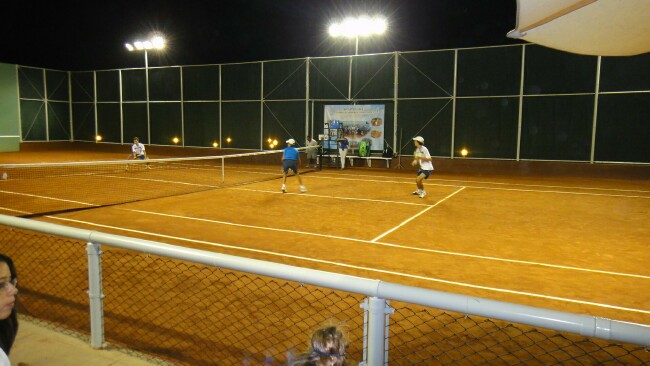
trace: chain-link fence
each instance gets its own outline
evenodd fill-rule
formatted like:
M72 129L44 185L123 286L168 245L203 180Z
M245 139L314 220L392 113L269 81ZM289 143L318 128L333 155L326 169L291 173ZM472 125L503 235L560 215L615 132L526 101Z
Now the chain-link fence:
M608 342L603 340L576 335L545 330L485 318L428 309L417 309L411 304L400 304L391 318L390 329L389 365L396 365L600 365L650 365L650 352L642 347Z
M283 365L288 363L294 354L305 351L312 330L327 322L344 323L349 330L350 344L347 355L351 365L363 362L366 339L364 325L364 295L332 290L296 282L264 277L207 265L104 246L102 250L102 276L104 301L104 330L107 341L180 365L235 365L248 364ZM448 365L467 364L500 365L650 365L650 351L640 346L611 342L450 312L399 302L391 302L394 311L387 322L388 345L386 362L391 365ZM14 259L19 275L19 312L77 332L89 334L88 263L85 242L0 225L0 251Z

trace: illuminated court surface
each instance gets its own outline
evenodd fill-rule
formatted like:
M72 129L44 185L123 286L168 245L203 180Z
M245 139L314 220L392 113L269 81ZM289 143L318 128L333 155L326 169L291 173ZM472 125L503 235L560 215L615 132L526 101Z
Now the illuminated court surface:
M218 252L486 298L646 324L650 324L650 293L638 290L649 287L650 279L647 245L650 234L650 182L642 179L601 179L559 176L524 176L453 174L438 169L425 184L428 195L423 199L410 194L415 188L413 170L406 167L402 169L379 169L357 168L345 170L327 169L302 176L309 192L300 194L296 179L289 176L286 194L281 193L279 179L197 193L48 216L40 219L56 223ZM247 173L253 175L277 171L276 167L251 168Z

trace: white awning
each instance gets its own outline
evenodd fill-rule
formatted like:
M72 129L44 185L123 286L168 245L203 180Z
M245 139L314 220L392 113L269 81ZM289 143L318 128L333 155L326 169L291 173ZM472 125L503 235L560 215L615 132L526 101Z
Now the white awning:
M517 0L517 27L506 36L577 54L611 56L627 56L650 52L650 0Z

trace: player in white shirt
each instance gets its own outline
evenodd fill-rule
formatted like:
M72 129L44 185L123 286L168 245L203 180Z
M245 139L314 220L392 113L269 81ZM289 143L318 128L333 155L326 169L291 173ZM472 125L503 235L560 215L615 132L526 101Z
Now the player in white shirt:
M146 157L146 153L144 144L140 143L138 137L134 137L132 148L132 159L137 159L144 160Z
M133 144L131 148L132 152L129 158L135 160L143 160L147 159L147 155L145 149L145 145L139 142L139 138L138 137L134 137L133 142ZM151 167L148 162L147 164L146 162L146 169L151 169ZM129 170L129 166L127 164L126 170L128 171Z
M429 151L424 145L424 140L422 136L417 136L412 139L416 148L414 154L414 159L412 162L412 166L419 166L416 179L417 190L411 194L416 195L423 199L426 195L423 184L423 180L428 178L434 169Z

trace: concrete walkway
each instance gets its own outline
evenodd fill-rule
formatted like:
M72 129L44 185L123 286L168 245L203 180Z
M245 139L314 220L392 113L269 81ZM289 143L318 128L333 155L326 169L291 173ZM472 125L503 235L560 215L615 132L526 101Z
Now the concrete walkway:
M84 365L103 366L137 366L168 365L168 363L151 360L129 355L110 346L106 349L96 350L92 348L89 343L70 335L59 332L51 328L21 317L19 321L19 332L10 356L12 366L80 366Z

